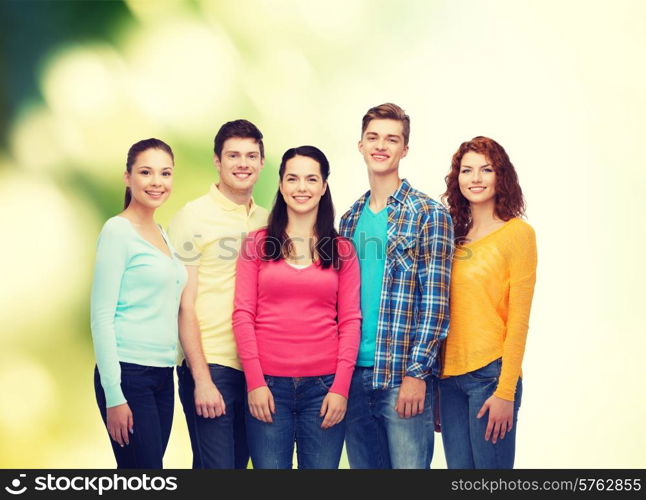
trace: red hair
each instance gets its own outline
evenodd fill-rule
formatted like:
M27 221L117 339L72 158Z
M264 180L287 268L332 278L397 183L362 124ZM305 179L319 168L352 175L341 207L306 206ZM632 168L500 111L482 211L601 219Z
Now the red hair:
M472 225L471 211L469 202L461 193L458 181L461 161L464 155L470 151L484 155L492 166L496 175L494 215L502 220L506 221L512 218L524 215L525 209L525 202L515 169L503 147L492 139L482 136L478 136L467 142L463 142L453 156L449 173L445 178L447 188L441 199L448 208L453 219L455 238L458 243L464 239Z

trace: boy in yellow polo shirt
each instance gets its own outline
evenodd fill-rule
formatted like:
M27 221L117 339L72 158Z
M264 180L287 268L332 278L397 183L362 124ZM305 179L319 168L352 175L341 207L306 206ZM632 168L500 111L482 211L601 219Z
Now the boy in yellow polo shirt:
M218 184L212 184L208 193L186 204L171 221L169 231L172 242L188 271L188 281L181 300L179 318L180 337L184 353L181 364L177 367L180 397L187 421L193 453L193 468L216 469L246 468L249 458L244 427L244 407L246 403L245 380L237 353L231 322L234 294L236 259L245 234L266 225L269 212L253 202L252 190L264 165L264 149L262 132L248 120L236 120L223 124L214 139L214 162L220 177Z

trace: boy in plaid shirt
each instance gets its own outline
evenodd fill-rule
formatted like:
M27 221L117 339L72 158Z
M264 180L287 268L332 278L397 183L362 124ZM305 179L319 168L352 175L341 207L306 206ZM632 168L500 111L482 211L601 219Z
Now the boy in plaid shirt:
M399 161L407 155L411 120L398 105L387 103L370 109L363 118L359 149L367 165L370 188L341 218L340 234L354 241L361 264L362 339L350 390L346 418L346 448L351 468L429 468L433 452L433 378L439 374L439 351L449 327L449 293L451 262L454 248L452 219L441 204L411 187L407 180L399 178Z

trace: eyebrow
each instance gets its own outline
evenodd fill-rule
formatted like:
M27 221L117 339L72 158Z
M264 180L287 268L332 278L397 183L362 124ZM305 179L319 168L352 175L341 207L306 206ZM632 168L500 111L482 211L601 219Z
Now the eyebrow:
M145 168L147 169L151 169L155 168L147 165L141 165L143 166L139 166L136 168L141 169ZM175 167L173 166L166 166L168 167L163 167L162 170L167 170L172 169Z
M386 137L401 138L404 136L397 134L387 134ZM369 136L377 136L380 135L376 132L366 132L366 135Z
M461 168L482 168L489 167L493 166L489 163L485 164L478 167L473 167L469 165L461 165Z
M387 133L386 138L401 139L405 138L401 135L397 134L388 134ZM377 137L380 135L376 132L366 132L366 136L373 136Z

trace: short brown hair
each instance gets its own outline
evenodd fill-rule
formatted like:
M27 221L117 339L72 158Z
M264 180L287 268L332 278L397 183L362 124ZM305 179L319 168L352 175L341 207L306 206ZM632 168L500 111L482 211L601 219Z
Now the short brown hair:
M263 160L264 158L264 152L263 135L255 125L247 120L243 119L237 119L239 120L230 121L221 126L214 139L214 152L217 157L221 158L222 151L224 143L227 139L233 138L250 139L254 140L259 146L260 155Z
M410 118L399 105L391 103L385 103L371 108L370 108L364 116L362 120L362 137L370 122L374 119L389 119L401 121L403 128L404 144L407 145L409 141L410 131Z

